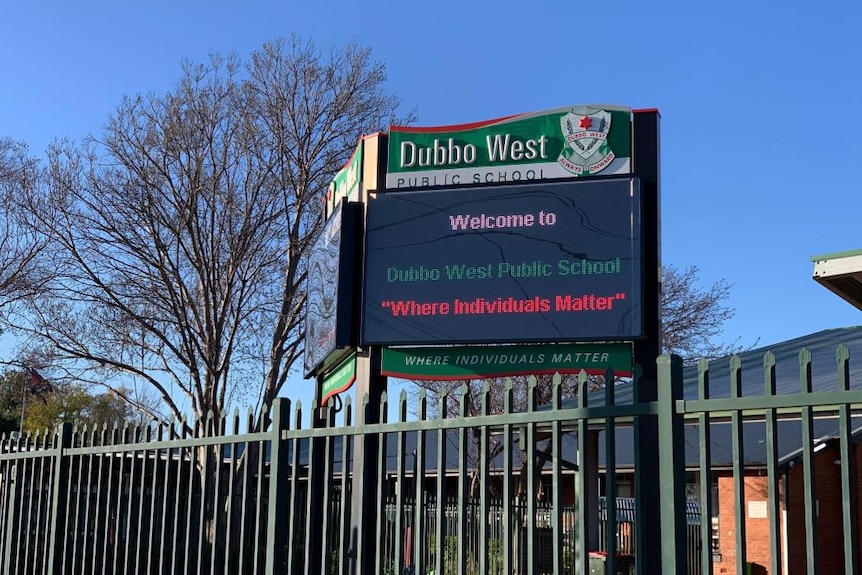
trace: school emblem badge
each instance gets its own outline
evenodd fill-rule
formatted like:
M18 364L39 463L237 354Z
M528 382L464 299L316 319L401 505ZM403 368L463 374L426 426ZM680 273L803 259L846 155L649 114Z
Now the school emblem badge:
M611 114L604 110L586 107L575 107L569 112L562 116L560 120L562 133L566 141L566 145L559 156L558 161L563 168L578 176L584 176L597 174L607 167L614 160L615 155L606 141L611 124Z

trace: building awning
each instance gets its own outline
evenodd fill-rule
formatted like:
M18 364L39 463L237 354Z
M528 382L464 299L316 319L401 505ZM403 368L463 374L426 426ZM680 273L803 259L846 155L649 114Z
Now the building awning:
M862 311L862 249L816 256L810 258L814 265L813 279Z

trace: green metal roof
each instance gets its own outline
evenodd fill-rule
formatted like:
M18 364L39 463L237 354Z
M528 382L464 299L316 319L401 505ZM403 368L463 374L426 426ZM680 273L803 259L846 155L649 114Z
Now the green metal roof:
M801 390L799 352L804 348L812 353L812 391L837 391L837 367L836 350L841 343L848 346L850 353L850 385L852 389L862 389L862 326L843 328L826 330L776 344L769 345L738 354L742 367L742 396L763 396L765 388L763 360L766 353L771 351L775 355L776 390L778 395L796 393ZM743 442L744 464L749 465L766 465L765 425L761 422L753 421L744 423ZM802 446L802 434L800 421L780 421L777 442L779 462L788 462L797 456ZM734 457L729 424L712 423L712 465L731 465ZM730 398L730 356L710 362L710 398ZM634 463L633 437L631 427L618 427L616 433L618 466L629 467ZM685 425L686 466L693 467L699 465L698 436L698 425ZM693 400L698 398L698 366L686 366L683 371L683 399ZM837 419L817 419L814 426L815 440L836 437L838 433ZM632 385L618 385L615 390L615 403L620 404L632 403ZM604 391L589 394L589 406L604 405ZM862 429L862 417L853 417L853 426L857 436ZM563 407L575 407L577 402L576 398L563 401ZM604 462L604 441L601 437L600 458Z

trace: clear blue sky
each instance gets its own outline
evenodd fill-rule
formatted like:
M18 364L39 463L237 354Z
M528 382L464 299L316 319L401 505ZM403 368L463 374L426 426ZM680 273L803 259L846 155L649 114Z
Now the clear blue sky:
M848 0L813 3L727 0L723 2L463 2L403 2L163 0L58 1L5 2L0 19L0 135L26 141L37 155L55 138L98 133L123 94L168 91L178 78L180 59L204 60L211 51L247 54L269 40L294 33L328 47L353 40L371 46L375 57L388 66L388 87L419 113L419 125L455 124L573 104L609 103L662 110L662 262L680 267L699 265L704 285L723 278L730 282L736 317L726 324L725 339L770 344L828 328L862 324L862 313L813 281L811 255L862 248L862 189L858 176L862 153L862 43L862 2Z

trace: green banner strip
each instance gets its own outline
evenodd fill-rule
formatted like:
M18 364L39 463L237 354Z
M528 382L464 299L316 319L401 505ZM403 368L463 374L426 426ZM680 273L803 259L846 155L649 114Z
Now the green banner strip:
M572 344L476 346L457 347L383 348L382 375L402 378L424 380L450 380L552 373L578 373L583 370L592 375L603 375L609 367L618 375L632 375L632 349L630 343Z
M323 406L331 397L348 389L352 386L356 378L356 360L353 354L351 357L345 361L329 375L323 379L321 386L321 398L320 405Z

